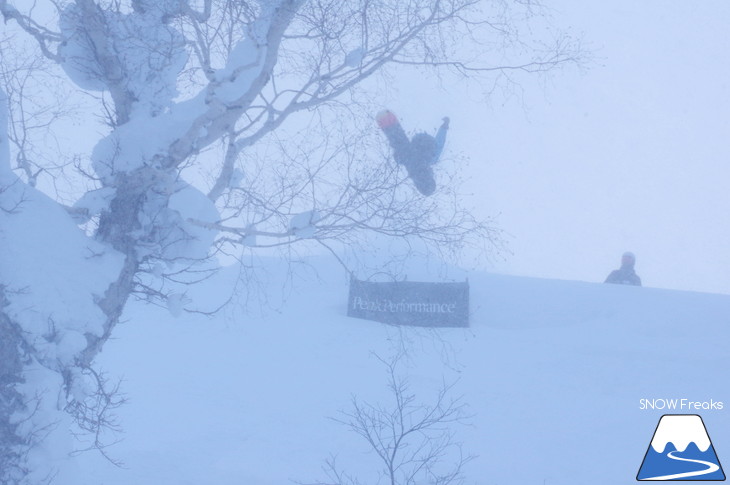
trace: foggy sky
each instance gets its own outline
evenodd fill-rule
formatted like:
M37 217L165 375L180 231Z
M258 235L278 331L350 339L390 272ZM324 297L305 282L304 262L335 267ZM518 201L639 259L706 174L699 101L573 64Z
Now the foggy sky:
M586 70L571 68L554 73L548 80L535 76L518 76L519 86L508 93L498 90L485 97L483 91L474 85L439 85L414 72L396 78L395 88L382 92L382 104L397 112L407 129L435 131L445 114L452 118L443 164L461 155L470 158L463 175L470 181L464 190L475 194L471 202L482 216L495 216L511 251L492 261L480 261L480 268L507 274L601 282L619 263L621 253L629 249L637 255L637 271L646 286L710 292L730 293L730 262L727 214L730 210L729 179L730 79L730 3L720 0L689 2L656 0L600 2L550 0L552 23L582 37L595 58ZM78 146L90 143L84 135Z
M507 241L512 254L504 254L504 261L482 262L484 268L499 272L529 276L602 282L610 270L619 266L621 254L628 249L637 255L636 269L646 286L708 292L730 293L727 214L730 210L729 182L730 74L730 4L722 1L695 2L659 1L576 2L565 0L553 2L553 23L583 37L594 58L587 70L570 69L555 73L547 80L523 77L511 95L494 91L486 104L479 88L418 86L412 75L399 79L399 91L387 100L406 122L430 131L445 114L451 116L452 125L445 156L464 154L471 160L465 168L476 207L485 215L498 215L499 226L511 235Z

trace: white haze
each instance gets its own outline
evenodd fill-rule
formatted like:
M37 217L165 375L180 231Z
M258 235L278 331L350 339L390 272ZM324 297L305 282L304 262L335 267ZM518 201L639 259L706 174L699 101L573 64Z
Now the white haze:
M730 293L730 260L727 215L730 210L729 176L730 48L730 4L724 1L698 2L658 1L577 2L564 0L550 3L555 24L570 27L575 36L582 36L595 58L585 71L570 69L554 74L546 81L533 76L516 76L521 84L510 96L498 91L484 104L481 90L472 85L438 87L411 76L398 80L398 92L382 101L399 114L408 130L435 130L444 114L453 120L443 163L460 154L470 157L465 172L477 211L486 216L495 215L508 236L510 253L496 261L479 263L485 269L512 274L550 278L601 281L620 264L620 255L629 249L637 255L637 271L646 286L723 293Z

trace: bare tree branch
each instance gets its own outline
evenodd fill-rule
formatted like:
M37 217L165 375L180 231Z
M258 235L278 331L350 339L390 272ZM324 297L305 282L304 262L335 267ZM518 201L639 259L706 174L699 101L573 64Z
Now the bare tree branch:
M404 356L401 352L388 360L375 356L386 367L387 384L392 402L391 406L362 402L353 395L350 410L341 411L341 416L332 419L359 435L368 445L371 451L378 457L382 467L382 474L390 485L411 485L424 480L437 485L459 484L463 482L463 468L474 456L464 456L460 443L455 440L452 426L463 423L469 418L466 408L459 397L451 397L456 383L444 384L431 404L420 404L410 389L407 377L402 377L398 367ZM354 485L358 483L357 479L343 472L336 466L335 458L331 457L324 468L330 482L315 482L308 485Z

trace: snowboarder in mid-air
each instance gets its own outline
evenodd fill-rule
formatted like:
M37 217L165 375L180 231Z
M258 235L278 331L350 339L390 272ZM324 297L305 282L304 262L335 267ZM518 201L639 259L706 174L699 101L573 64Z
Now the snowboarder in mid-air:
M627 285L642 286L641 280L635 272L634 267L636 259L633 253L629 252L625 252L622 256L621 265L620 269L612 271L606 279L604 283L622 284Z
M425 133L418 133L409 140L396 116L390 110L384 110L377 114L376 121L385 134L393 151L394 158L397 163L405 166L409 176L413 181L415 186L423 195L428 196L434 193L436 186L432 166L438 161L444 146L447 131L449 127L449 118L445 117L435 137Z

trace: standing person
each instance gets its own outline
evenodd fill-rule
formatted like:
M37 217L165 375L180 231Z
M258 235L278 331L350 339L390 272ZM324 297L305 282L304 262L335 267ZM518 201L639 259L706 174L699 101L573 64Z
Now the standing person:
M636 259L634 254L631 252L625 252L622 256L620 268L611 272L606 279L605 283L619 284L639 286L642 286L641 279L635 272L634 267Z

